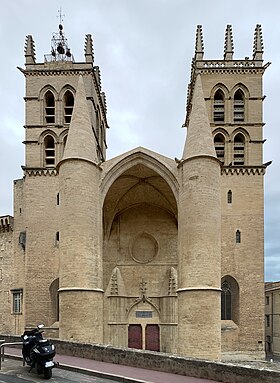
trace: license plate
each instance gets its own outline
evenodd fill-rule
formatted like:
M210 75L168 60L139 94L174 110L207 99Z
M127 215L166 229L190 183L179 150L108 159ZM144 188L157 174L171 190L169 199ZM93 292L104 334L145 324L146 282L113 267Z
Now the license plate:
M54 366L54 362L50 361L46 362L45 363L45 367L50 367Z

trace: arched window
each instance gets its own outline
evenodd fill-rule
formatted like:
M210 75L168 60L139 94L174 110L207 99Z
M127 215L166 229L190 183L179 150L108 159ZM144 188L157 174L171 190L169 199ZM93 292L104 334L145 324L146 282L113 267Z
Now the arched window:
M241 234L240 230L237 230L236 233L236 243L241 243Z
M233 277L227 275L222 278L221 285L221 320L231 320L238 324L239 322L239 286L237 282Z
M49 90L48 90L45 95L45 120L46 124L54 124L55 122L55 101L53 93Z
M245 138L243 134L242 133L238 133L234 138L234 149L233 153L234 159L233 157L234 165L244 165L245 161Z
M54 167L55 165L55 144L54 139L51 135L47 135L44 140L44 163L46 167Z
M232 202L232 192L230 189L227 194L227 200L228 204L231 204Z
M224 96L223 92L219 89L218 89L215 94L214 97L213 112L213 116L214 122L224 122Z
M239 89L235 92L234 97L234 121L235 123L239 123L244 122L244 113L245 105L244 98L244 94L242 90Z
M71 122L72 112L73 114L74 101L74 97L72 92L68 90L67 90L64 95L64 122L68 124Z
M214 142L217 158L223 163L224 163L225 149L225 138L223 134L219 133L217 133L214 138Z
M224 320L231 320L232 318L232 295L230 283L226 280L222 283L221 303L221 319Z

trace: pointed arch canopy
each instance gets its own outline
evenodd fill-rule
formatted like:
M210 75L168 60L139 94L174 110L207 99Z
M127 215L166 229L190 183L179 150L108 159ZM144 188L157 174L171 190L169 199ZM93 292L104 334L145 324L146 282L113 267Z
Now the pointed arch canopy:
M171 189L176 200L178 203L179 183L175 174L176 168L175 162L169 158L159 155L156 153L140 147L133 150L123 154L123 155L114 159L107 161L101 165L106 173L101 184L101 190L103 197L103 203L107 193L113 183L122 173L136 165L141 164L153 170L161 176L167 183Z
M101 193L103 197L102 203L103 207L104 234L109 238L113 223L123 214L130 211L145 211L149 215L148 211L153 211L169 217L173 223L177 228L177 222L178 210L177 206L178 194L178 182L171 168L172 160L165 158L167 163L163 163L164 157L157 155L142 148L139 148L126 154L120 159L111 160L111 164L102 163L102 167L107 167L105 176L101 185ZM175 162L173 167L176 169Z

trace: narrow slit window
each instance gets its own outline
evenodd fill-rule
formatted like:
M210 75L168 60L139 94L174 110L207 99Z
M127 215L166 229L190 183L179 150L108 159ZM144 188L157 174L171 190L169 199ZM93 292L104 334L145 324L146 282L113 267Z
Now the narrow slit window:
M227 194L227 200L228 204L231 204L232 202L232 192L230 189Z
M53 93L51 91L47 91L45 95L45 120L46 124L54 124L55 122L55 101Z
M244 97L244 93L239 89L235 92L234 99L234 123L239 123L244 122L244 112L245 106Z
M240 230L237 230L236 233L236 243L241 243L241 234Z
M59 242L60 237L59 232L56 232L56 242Z
M65 92L64 97L64 122L68 125L71 121L73 111L74 103L74 97L72 92L68 90L68 91Z
M214 122L220 123L218 122L224 122L224 100L224 96L223 92L219 89L220 90L217 90L214 96L213 112L213 116Z
M58 192L57 194L57 205L61 204L60 203L60 196Z

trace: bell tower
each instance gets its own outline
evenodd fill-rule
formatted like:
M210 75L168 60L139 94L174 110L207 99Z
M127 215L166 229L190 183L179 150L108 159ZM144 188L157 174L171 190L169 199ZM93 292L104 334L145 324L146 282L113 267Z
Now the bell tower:
M19 272L19 285L23 286L24 318L25 327L36 325L39 320L47 326L58 325L59 314L56 292L49 294L45 293L57 290L51 286L59 286L59 260L61 240L61 197L57 164L62 160L74 109L79 76L82 75L85 97L85 106L88 110L88 128L92 134L91 148L97 164L106 160L106 131L108 127L106 113L106 98L101 86L101 77L99 67L94 64L93 40L91 34L85 35L84 61L75 62L73 55L64 32L61 18L58 31L52 34L50 53L45 55L43 62L37 62L35 54L35 43L31 35L26 36L25 53L25 68L18 68L23 73L26 82L25 105L25 163L23 167L24 177L15 183L15 207L14 212L17 225L15 229L19 234L24 232L24 250L19 248L17 234L15 238L15 248L20 252L24 252L24 265ZM38 290L38 284L31 276L44 269L40 282L41 286ZM85 139L81 145L88 145Z
M263 59L264 50L261 25L255 26L252 58L234 59L234 47L233 34L231 25L226 26L223 59L205 59L202 28L199 24L196 33L195 55L192 62L191 77L188 91L186 119L184 126L189 129L190 117L192 112L196 79L200 77L216 154L221 164L221 299L222 353L232 349L242 352L259 352L262 358L264 347L263 318L264 312L264 301L263 297L264 285L264 194L263 179L268 164L263 164L263 130L264 126L263 117L263 74L270 63L264 64Z

